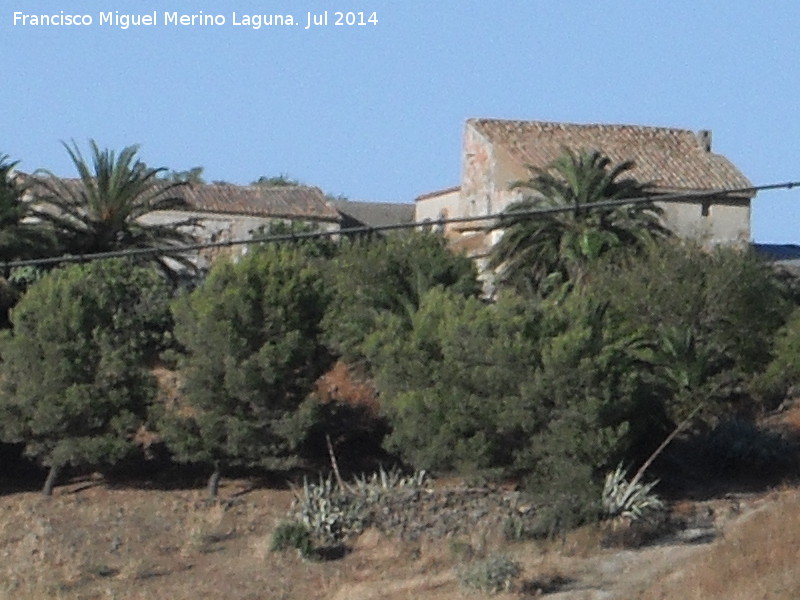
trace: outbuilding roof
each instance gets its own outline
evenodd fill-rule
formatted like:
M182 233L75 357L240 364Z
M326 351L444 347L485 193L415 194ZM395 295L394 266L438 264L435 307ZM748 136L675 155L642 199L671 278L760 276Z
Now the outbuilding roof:
M303 218L331 221L338 221L340 217L337 211L326 199L325 195L319 188L306 186L275 186L271 187L258 185L242 186L227 184L209 184L180 186L171 190L169 194L186 200L187 209L197 211L270 217Z
M167 182L158 181L153 185L168 188L164 195L184 202L177 206L173 209L199 212L232 214L263 217L286 218L296 218L337 222L341 219L336 209L328 202L324 193L316 187L298 185L274 186L252 185L243 186L225 183L172 185ZM80 193L82 183L80 179L62 179L61 181L73 194ZM44 196L50 192L33 177L34 183L30 190L33 196Z
M356 227L360 226L377 227L405 224L410 224L414 222L414 205L407 203L360 202L344 200L334 200L333 205L343 217L342 227Z

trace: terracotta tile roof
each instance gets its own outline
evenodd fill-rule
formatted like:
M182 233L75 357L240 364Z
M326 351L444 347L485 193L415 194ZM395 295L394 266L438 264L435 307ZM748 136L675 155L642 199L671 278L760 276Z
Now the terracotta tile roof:
M458 185L423 194L415 198L415 202L422 201L431 198L448 194L455 192L460 191L460 185Z
M183 209L191 211L283 218L304 218L328 221L340 221L340 215L327 200L324 194L319 188L306 186L241 186L230 184L186 184L169 189L168 196L183 199L187 205ZM75 192L82 185L79 179L62 179ZM31 190L34 197L47 192L41 187L35 184Z
M326 199L320 188L304 186L240 186L228 184L202 185L181 186L171 190L171 195L183 198L187 203L188 208L195 211L250 215L254 216L307 218L331 221L338 221L340 217L337 211Z
M582 124L486 119L472 119L467 122L494 144L502 146L521 164L544 167L557 158L565 147L575 151L596 149L608 156L615 164L628 160L634 160L634 168L628 173L640 181L647 182L664 191L732 189L751 187L752 183L728 160L723 156L710 152L710 132L706 141L702 140L703 133L696 133L690 130L626 125Z

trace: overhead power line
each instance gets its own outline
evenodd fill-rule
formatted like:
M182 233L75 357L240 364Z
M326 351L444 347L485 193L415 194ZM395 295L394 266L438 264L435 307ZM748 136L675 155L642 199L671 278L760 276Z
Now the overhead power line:
M481 216L441 218L419 222L392 224L379 226L358 226L328 231L300 232L259 236L243 239L157 247L135 248L104 252L2 262L0 268L4 271L11 268L26 266L45 266L66 263L74 263L113 258L147 256L167 256L194 252L198 250L256 244L305 240L396 230L436 227L448 224L493 221L496 227L507 221L558 213L575 211L575 205L566 205L519 211L495 213ZM597 209L656 202L660 203L693 200L703 200L753 195L758 192L800 187L800 180L781 183L730 189L645 196L580 204L581 209Z

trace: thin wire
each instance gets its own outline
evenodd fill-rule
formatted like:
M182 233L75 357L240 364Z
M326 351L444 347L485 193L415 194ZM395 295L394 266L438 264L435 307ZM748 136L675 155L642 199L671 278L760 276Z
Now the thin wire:
M327 231L307 232L296 232L224 241L179 245L164 247L134 248L96 253L0 262L0 270L26 266L41 266L125 257L142 256L167 256L192 252L205 249L275 242L293 241L385 231L440 226L453 223L461 223L495 221L501 224L505 221L570 211L574 210L574 206L559 206L467 217L442 218L420 222L401 223L378 226L361 226ZM691 200L735 197L739 196L752 197L756 192L783 189L791 189L800 185L800 180L781 183L731 189L646 196L641 197L601 201L583 204L581 208L592 209L651 203L671 202ZM483 226L482 229L491 229L497 225Z

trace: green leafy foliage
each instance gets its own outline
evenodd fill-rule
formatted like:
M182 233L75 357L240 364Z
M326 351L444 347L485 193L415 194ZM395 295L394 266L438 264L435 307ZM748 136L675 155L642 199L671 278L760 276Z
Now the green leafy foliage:
M367 356L374 369L383 407L393 429L387 441L389 447L418 468L467 471L507 467L512 463L513 451L521 444L520 427L530 395L527 387L536 358L536 320L521 300L509 297L493 305L440 288L433 288L422 297L419 310L410 316L410 325L401 317L392 315L381 320L365 344Z
M146 221L141 218L154 211L185 206L185 201L174 194L175 188L183 183L162 181L159 176L166 170L149 168L137 158L138 146L128 146L117 155L114 151L101 148L91 140L91 164L86 160L75 143L64 146L78 173L78 181L62 179L44 170L36 183L45 191L38 199L39 209L37 213L41 218L54 224L61 243L70 254L85 254L135 248L165 248L163 255L153 255L147 259L155 261L166 273L173 273L179 264L185 269L193 269L193 264L181 254L167 252L169 246L194 242L193 236L180 228L197 224L191 219L166 225Z
M308 527L301 523L294 521L283 521L277 526L272 535L270 549L274 552L282 552L291 548L296 549L303 558L309 558L313 556L314 548L311 532Z
M0 397L0 430L5 441L24 443L26 454L51 467L112 464L132 449L132 434L145 419L146 407L154 392L154 382L146 366L164 345L164 332L170 330L169 296L165 280L152 269L137 267L126 261L113 260L66 268L49 273L29 289L12 313L13 330L3 336L0 348L3 358Z
M606 301L623 331L635 332L647 339L653 350L649 358L654 364L654 385L661 387L672 419L678 421L701 404L705 405L702 415L706 420L738 410L749 410L742 395L747 382L767 364L775 332L785 321L791 308L773 271L751 253L735 248L703 249L689 242L660 244L643 255L619 264L599 265L588 277L583 294Z
M332 349L349 361L363 359L363 341L378 325L379 320L386 315L396 315L407 323L418 307L425 292L437 286L442 286L462 296L476 296L480 291L475 267L469 259L453 254L442 237L434 234L414 232L402 235L360 238L343 241L340 251L328 269L329 284L334 293L332 302L324 322L326 338Z
M280 243L285 244L291 244L302 248L305 253L312 257L323 259L333 258L337 251L337 246L330 236L309 237L322 231L318 223L298 221L275 220L266 225L262 225L252 232L252 238L255 240L277 236L283 237Z
M648 375L652 368L646 359L647 345L641 337L620 327L606 307L588 298L573 294L561 302L547 302L542 307L542 320L546 327L541 346L541 363L532 375L530 391L536 417L526 421L525 432L528 442L516 457L516 467L526 475L526 486L545 507L540 516L542 535L552 535L564 529L595 519L600 513L599 499L602 477L620 459L649 450L653 439L659 439L667 423L660 400L649 382Z
M218 467L229 464L275 466L293 460L293 441L289 432L299 407L312 390L312 384L328 365L327 356L319 340L319 325L327 300L320 272L300 249L272 246L259 249L235 263L218 261L202 285L174 304L176 340L184 347L179 364L186 404L166 411L160 418L162 430L169 446L179 461L208 463Z
M497 227L505 230L503 236L493 249L489 265L497 271L499 284L527 294L548 295L558 284L578 282L582 277L587 265L601 257L624 250L642 250L657 239L666 237L670 234L660 223L661 210L648 201L624 206L585 209L586 204L644 196L647 189L646 183L621 177L634 166L630 161L613 166L609 158L596 151L566 151L545 169L534 168L528 181L519 182L512 187L530 190L531 196L509 206ZM526 217L514 214L540 208L555 208L572 206L573 210Z
M547 466L551 469L546 473L538 472L527 479L527 491L537 503L536 513L531 521L520 533L525 536L540 539L552 539L584 524L596 522L601 515L600 488L598 481L597 469L587 462L580 462L574 457L566 455L549 461ZM560 470L553 470L554 466Z
M767 365L763 373L754 378L752 389L762 397L767 407L774 407L782 401L792 389L800 385L800 309L795 309L786 323L775 335L773 358Z
M0 154L0 260L6 261L40 257L55 252L56 242L53 230L44 223L33 221L28 218L34 215L30 204L22 199L30 185L15 175L14 170L17 163L10 161L7 155Z
M53 229L48 224L32 218L35 214L30 203L23 199L29 188L29 182L14 172L17 163L10 161L7 155L0 154L0 261L8 261L39 258L57 253L56 238ZM8 327L7 312L17 301L28 285L43 272L39 269L32 267L18 267L6 270L2 275L7 279L0 282L0 326Z

